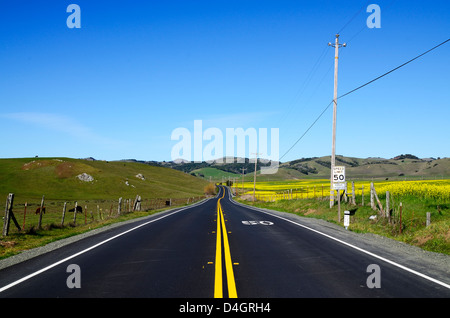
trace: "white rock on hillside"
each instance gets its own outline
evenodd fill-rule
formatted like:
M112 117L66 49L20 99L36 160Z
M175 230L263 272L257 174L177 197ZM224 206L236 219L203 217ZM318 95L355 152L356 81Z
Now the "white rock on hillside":
M87 182L91 182L95 179L92 176L86 173L83 173L79 175L78 174L77 178L82 181Z

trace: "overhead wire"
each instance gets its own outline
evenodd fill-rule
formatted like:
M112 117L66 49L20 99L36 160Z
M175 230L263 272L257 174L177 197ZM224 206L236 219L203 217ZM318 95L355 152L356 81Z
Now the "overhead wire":
M397 70L406 65L419 58L432 51L450 41L450 38L419 55L400 65L389 71L358 87L336 98L339 99L348 95L370 84L387 75Z
M347 96L352 93L372 83L393 72L397 70L419 58L425 55L441 46L450 41L450 38L446 40L426 51L420 54L404 63L377 77L367 82L366 83L355 88L342 95L338 96L337 99ZM297 140L279 159L280 162L295 146L307 133L317 122L328 109L334 100L332 100L324 109L320 114L314 121L307 129Z
M354 14L352 18L347 21L344 25L337 33L338 34L340 34L354 19L360 14L363 9L367 7L367 4L371 1L366 1L366 3Z
M292 111L293 105L295 100L299 94L301 95L305 89L312 77L312 74L318 67L322 62L326 52L329 46L327 46L320 55L302 85L297 92L292 102L288 111L284 113L284 116L281 121ZM366 1L366 3L361 7L356 12L339 30L337 34L341 33L367 6L370 1ZM313 123L304 133L294 144L288 151L289 152L300 140L309 131L325 112L329 107L332 103L331 101L328 105L316 119ZM333 66L331 64L326 73L322 78L319 83L316 87L314 91L318 90L317 89L331 70ZM278 160L280 160L286 155L284 155ZM357 33L358 35L362 30Z
M296 101L300 98L312 79L314 74L317 70L323 61L325 57L328 50L328 47L324 47L324 49L317 59L307 76L301 85L292 99L290 103L289 109L286 111L280 119L280 122L284 120L289 114L292 110Z

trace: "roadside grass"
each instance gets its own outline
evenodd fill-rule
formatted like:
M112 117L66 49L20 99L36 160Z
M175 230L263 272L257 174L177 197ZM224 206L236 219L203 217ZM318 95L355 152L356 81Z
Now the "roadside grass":
M330 209L328 199L313 198L307 199L283 199L272 202L259 201L253 202L237 197L238 201L248 205L296 214L302 216L322 219L343 226L344 211L351 211L350 224L348 230L361 233L371 233L401 241L411 245L417 246L425 250L450 255L450 204L444 200L419 198L414 196L404 196L391 199L391 214L390 223L388 218L381 215L379 209L373 210L370 206L370 201L366 199L364 206L361 205L361 196L356 196L357 205L341 202L341 222L338 221L338 207L337 203ZM426 227L426 212L431 212L431 224ZM380 201L385 199L384 195L379 195ZM401 216L400 222L400 202L402 203ZM369 218L376 215L374 219Z

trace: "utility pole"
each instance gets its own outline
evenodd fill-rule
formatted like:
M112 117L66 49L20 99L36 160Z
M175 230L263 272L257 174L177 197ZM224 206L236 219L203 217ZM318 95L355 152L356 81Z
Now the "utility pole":
M339 47L346 47L346 44L339 44L339 34L336 34L335 44L330 43L329 41L328 46L331 46L335 48L335 57L334 80L334 87L333 110L333 115L332 138L332 151L331 160L330 193L330 209L334 204L334 200L333 177L333 172L335 164L335 156L336 134L336 124L337 102L337 94L338 72L338 63Z
M255 164L254 177L254 181L253 198L253 202L255 202L256 201L255 194L256 176L257 166L257 156L263 153L252 153L255 154Z

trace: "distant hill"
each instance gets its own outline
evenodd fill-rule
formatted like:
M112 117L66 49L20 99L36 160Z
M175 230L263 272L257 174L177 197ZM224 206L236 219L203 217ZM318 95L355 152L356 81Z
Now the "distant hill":
M133 198L138 195L144 198L184 198L203 195L204 187L209 183L205 180L155 163L153 165L130 161L99 161L92 158L81 159L59 158L21 158L19 159L0 159L0 194L5 196L10 192L15 193L17 197L40 198L44 195L46 199L76 200L81 199L87 200L92 199L116 199L120 197Z
M21 158L17 159L0 159L0 194L5 196L12 191L17 197L39 199L45 194L46 199L65 200L116 199L120 197L134 198L138 194L146 198L184 198L202 195L208 181L219 182L232 178L238 182L242 181L242 169L245 169L244 181L252 181L255 165L247 158L240 162L227 163L211 162L198 163L181 161L173 162L142 161L131 159L110 162L97 160L93 158L78 159L61 158ZM391 179L450 178L450 158L419 158L413 155L402 155L390 159L378 158L361 158L336 156L336 165L345 165L347 179L387 178ZM270 165L270 162L257 160L257 180L266 181L313 178L329 179L330 175L330 156L319 157L303 158L281 163L276 174L263 175L259 174L261 166Z
M409 154L402 154L390 159L378 158L362 158L348 157L336 155L336 165L341 165L346 167L346 175L350 178L433 178L450 178L450 158L422 158ZM242 168L245 168L246 180L252 180L255 165L246 158L244 163L218 163L214 162L210 163L204 162L200 163L190 162L172 162L158 163L171 168L195 175L202 178L220 181L222 177L227 178L241 178ZM331 156L321 157L303 158L287 162L280 163L279 168L277 173L272 175L258 175L257 179L270 180L274 180L310 178L330 178ZM257 172L259 174L260 167L270 165L270 162L260 162L258 159Z
M365 159L350 157L336 156L336 165L342 166L346 166L346 175L351 178L388 178L405 177L418 178L422 177L427 178L434 177L438 178L450 176L450 158L437 159L433 158L427 158L421 159L412 155L400 155L390 159L378 158L365 158ZM306 175L329 178L331 172L330 169L331 156L315 158L306 158L283 163L280 167L288 169L294 169Z

